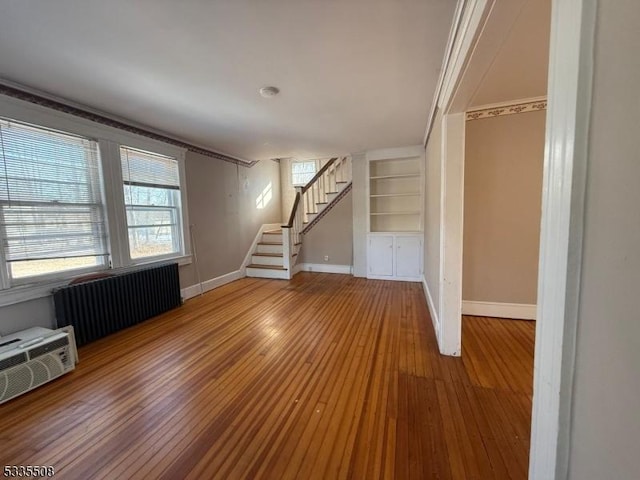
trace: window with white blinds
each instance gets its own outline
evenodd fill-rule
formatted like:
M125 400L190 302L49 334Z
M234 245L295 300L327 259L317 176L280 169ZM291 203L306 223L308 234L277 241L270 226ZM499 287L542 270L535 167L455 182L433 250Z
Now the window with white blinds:
M0 260L11 284L30 282L36 278L71 270L94 269L106 266L108 256L100 164L97 143L89 139L36 127L9 120L0 119L0 235L1 239Z
M179 169L177 159L162 155L121 146L120 150L124 188L124 198L128 231L130 258L135 259L172 255L181 252L183 243L181 214Z

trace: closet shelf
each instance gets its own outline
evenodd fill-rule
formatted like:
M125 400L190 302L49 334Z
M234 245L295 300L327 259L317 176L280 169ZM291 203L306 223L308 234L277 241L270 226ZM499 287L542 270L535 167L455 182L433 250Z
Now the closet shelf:
M396 215L419 215L422 213L419 211L400 211L398 212L371 212L370 215L373 216L377 216Z
M400 174L384 175L372 176L368 177L372 180L381 179L404 178L419 178L421 174L417 173L413 173L411 174Z
M390 197L396 197L415 196L419 196L422 194L419 192L411 192L407 193L398 193L378 194L371 194L370 196L371 198Z

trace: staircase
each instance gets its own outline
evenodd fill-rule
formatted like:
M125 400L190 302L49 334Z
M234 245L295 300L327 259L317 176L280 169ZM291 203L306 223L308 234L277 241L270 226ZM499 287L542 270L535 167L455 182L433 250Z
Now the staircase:
M286 279L290 278L287 270L284 266L283 252L282 229L277 230L271 230L263 232L260 239L251 255L251 262L246 268L246 273L248 277L277 278Z
M297 272L296 267L299 252L302 247L304 235L313 228L329 210L333 208L351 189L351 157L336 157L327 161L311 180L304 186L296 188L296 195L288 222L279 229L264 231L251 256L251 262L246 268L246 275L252 277L290 279Z

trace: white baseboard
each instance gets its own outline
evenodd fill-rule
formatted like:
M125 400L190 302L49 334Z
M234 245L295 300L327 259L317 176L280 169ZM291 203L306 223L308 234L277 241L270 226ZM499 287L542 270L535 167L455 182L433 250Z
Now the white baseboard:
M321 264L317 264L303 263L298 265L294 268L299 268L298 272L299 271L312 272L324 273L347 274L352 274L353 267L350 265L343 265Z
M184 301L185 301L196 296L200 294L201 290L200 289L200 284L196 284L191 286L181 289L181 296L183 300Z
M226 284L244 277L242 270L237 270L227 274L202 282L202 292L206 292L214 289ZM183 301L201 294L201 284L197 284L181 289Z
M536 320L536 304L523 304L503 303L474 301L462 301L462 315L482 316L513 319Z
M423 274L421 281L427 302L429 311L437 339L439 343L439 334L440 330L439 325L439 320L432 297L425 278Z

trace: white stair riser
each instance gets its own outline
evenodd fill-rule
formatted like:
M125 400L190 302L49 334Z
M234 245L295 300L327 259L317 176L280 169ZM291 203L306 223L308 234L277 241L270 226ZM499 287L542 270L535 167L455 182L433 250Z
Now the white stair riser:
M253 255L252 258L252 264L264 265L283 266L283 257L271 257L267 256Z
M288 272L284 270L257 269L248 267L246 270L246 275L249 277L265 278L282 279L288 279Z
M282 242L282 235L280 234L263 234L262 237L262 241L265 242Z
M282 254L283 252L283 246L281 245L262 245L258 244L257 247L256 252L259 253L278 253Z

